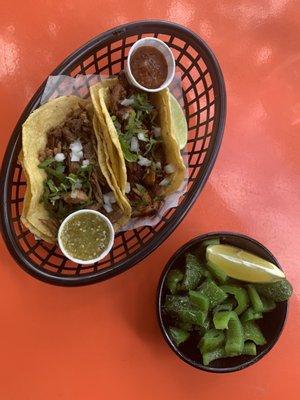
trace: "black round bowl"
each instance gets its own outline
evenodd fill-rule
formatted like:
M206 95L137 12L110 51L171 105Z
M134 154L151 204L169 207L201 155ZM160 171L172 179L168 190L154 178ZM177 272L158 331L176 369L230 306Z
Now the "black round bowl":
M163 319L162 306L164 302L167 291L165 283L167 274L171 269L182 266L185 261L185 253L196 249L203 241L208 239L219 238L221 243L233 245L253 253L273 263L281 268L278 262L268 249L255 240L247 236L241 234L226 232L216 232L199 236L193 239L178 249L168 262L162 273L158 287L157 296L157 316L162 333L169 347L184 361L194 367L208 372L223 373L238 371L243 369L257 362L271 350L279 338L283 329L286 320L288 307L288 301L277 303L276 309L266 314L259 324L267 341L266 345L257 347L258 354L255 356L241 356L217 360L213 362L208 366L203 366L201 354L196 350L196 343L185 342L180 349L173 343L169 335L167 322Z

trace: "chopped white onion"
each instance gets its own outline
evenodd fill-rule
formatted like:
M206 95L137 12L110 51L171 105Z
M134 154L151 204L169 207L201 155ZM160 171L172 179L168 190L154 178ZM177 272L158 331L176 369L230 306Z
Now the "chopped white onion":
M82 151L74 152L72 150L71 157L71 162L79 162L83 157L83 153Z
M154 135L156 138L161 136L161 128L159 127L154 127L153 130Z
M167 164L164 168L164 169L167 174L171 174L175 172L175 168L173 164Z
M110 201L111 205L112 204L116 203L116 199L113 192L111 192Z
M82 157L83 159L83 154L82 150L83 148L81 143L79 139L70 144L69 148L71 149L71 162L79 162Z
M79 162L80 161L80 157L79 156L75 154L76 155L72 154L71 157L71 162Z
M110 203L112 204L116 203L116 199L114 193L111 191L103 195L104 199L105 204L106 203Z
M116 199L114 194L111 190L111 192L109 192L105 194L103 194L103 199L105 204L112 204L116 203Z
M123 120L127 120L129 116L129 112L125 112L122 117Z
M82 150L83 148L81 143L79 139L77 139L77 140L70 144L69 148L73 151L72 152L76 153Z
M73 190L70 195L71 198L74 199L77 197L78 190L77 192L77 190Z
M138 152L139 150L139 145L138 140L134 135L131 140L131 143L130 148L132 152Z
M158 184L161 186L165 186L169 185L170 181L169 178L165 178Z
M51 197L50 201L52 205L55 205L55 201L59 199L61 197L57 196L53 196L55 197Z
M126 182L125 189L125 193L127 194L131 191L131 187L129 182Z
M151 165L151 160L148 159L142 156L139 156L139 159L138 164L141 166L145 166L147 167Z
M156 162L155 165L156 169L161 169L162 168L161 163L160 161Z
M148 140L147 136L146 136L145 132L139 132L138 135L137 134L139 140L142 141L147 142Z
M65 160L65 155L62 153L57 153L54 158L56 160L54 161L61 162Z
M105 203L103 206L105 210L107 213L111 213L113 211L112 207L110 203Z
M107 194L103 194L103 199L105 204L110 204L110 197L108 193Z
M126 98L119 103L124 106L129 106L133 104L134 103L134 99L132 98Z
M86 159L82 161L82 166L84 166L84 167L89 165L90 163L91 162L87 159Z
M80 179L78 179L74 186L75 189L81 189L82 188L82 184Z

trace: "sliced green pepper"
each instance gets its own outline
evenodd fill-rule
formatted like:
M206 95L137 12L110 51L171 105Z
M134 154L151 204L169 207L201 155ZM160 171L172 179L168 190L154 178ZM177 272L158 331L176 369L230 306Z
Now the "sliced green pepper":
M243 328L241 323L235 311L220 311L215 313L213 319L214 324L216 329L224 330L222 329L228 329L227 334L225 348L226 354L229 356L237 355L242 353L244 342Z
M221 283L226 283L228 280L228 276L221 270L210 261L207 261L207 267L208 269L217 280Z
M189 308L190 309L186 309L178 310L177 313L178 318L183 322L189 323L202 326L204 322L206 317L206 313L205 313L200 310Z
M193 304L202 311L206 313L207 313L209 306L209 302L208 298L204 296L204 295L197 291L194 291L190 290L189 293L189 297L192 304Z
M206 268L203 274L204 277L211 280L214 280L214 277L211 272L207 269Z
M166 295L164 307L165 309L170 310L176 311L178 309L186 308L190 307L190 301L188 297L187 296L173 295Z
M211 352L203 353L202 357L203 359L203 363L206 367L208 365L213 361L222 358L226 357L227 356L225 350L223 346L212 351Z
M235 300L231 299L232 298L227 298L224 302L216 306L213 310L213 314L220 311L230 311L234 308L235 304L233 303L236 303Z
M247 289L250 300L255 311L259 313L263 311L263 304L261 299L254 285L250 284L248 286L247 284Z
M250 355L254 356L257 354L256 349L256 345L252 342L246 342L244 345L242 352L238 354L234 353L230 355L226 353L226 351L224 347L220 347L208 352L204 353L202 356L203 360L203 364L206 366L210 364L210 362L211 362L218 359L225 358L230 356L231 357L237 356L242 354L245 355Z
M243 327L236 313L232 312L230 312L236 314L229 319L227 335L225 346L225 351L226 355L231 356L242 354L243 349L244 345L244 336Z
M198 332L201 337L211 328L211 324L210 319L206 318L202 325L200 326L195 326L194 329Z
M167 278L167 286L171 293L174 294L175 294L178 288L178 283L184 278L184 274L179 270L178 269L174 269L169 272Z
M169 330L171 338L172 338L177 346L184 342L189 338L190 334L190 333L178 328L174 327L170 327Z
M267 343L265 338L262 332L257 324L253 321L248 321L244 323L243 322L244 335L245 341L249 340L253 341L256 345L263 345Z
M255 356L257 353L257 351L255 343L249 341L244 343L244 347L242 353L244 355L250 355Z
M209 302L209 307L210 309L221 303L227 298L227 294L211 280L206 280L199 288L198 290L203 296L208 298Z
M219 330L228 329L228 325L231 318L232 319L236 318L236 313L233 311L218 311L220 312L216 312L213 317L213 321L215 328Z
M196 288L199 284L201 280L202 274L204 270L196 256L190 253L189 252L186 256L186 265L184 278L180 288L183 290L192 290Z
M201 354L203 354L209 352L223 345L225 341L225 334L221 331L215 330L217 329L209 329L204 335L201 339L198 345L199 350L200 348Z
M291 285L286 279L282 279L282 280L276 282L261 284L257 284L255 285L258 292L265 297L271 299L276 302L279 302L287 300L292 294L293 290Z
M216 239L208 239L203 241L202 244L203 247L206 247L210 245L219 245L220 243L220 239L218 238L214 238Z
M175 320L174 323L176 326L176 327L185 331L192 331L193 329L193 325L191 323L179 321L180 320Z
M246 290L243 288L239 286L233 285L224 285L219 287L226 293L228 293L234 295L238 305L234 310L239 316L243 311L245 311L249 304L249 298Z
M200 310L195 308L191 303L188 297L186 296L171 295L167 295L164 306L164 311L171 316L182 322L187 323L198 325L202 325L206 317L206 313L205 313Z
M241 316L241 322L243 323L251 320L255 320L263 318L263 314L261 312L257 312L251 307L249 307Z
M263 313L271 311L275 309L276 308L276 304L273 300L269 298L265 298L262 296L260 296L263 305L263 309L262 311Z

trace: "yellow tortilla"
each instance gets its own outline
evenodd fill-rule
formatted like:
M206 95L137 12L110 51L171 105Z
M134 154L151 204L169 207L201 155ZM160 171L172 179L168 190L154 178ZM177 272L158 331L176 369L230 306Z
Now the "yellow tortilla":
M107 164L106 164L109 169L111 174L114 178L116 182L116 186L118 186L123 194L125 193L125 187L127 179L125 160L123 160L119 155L123 153L117 136L112 137L111 132L112 128L116 129L115 128L113 122L110 117L107 111L106 115L105 110L106 106L103 102L103 100L99 95L100 90L104 85L99 83L90 88L90 92L92 101L94 106L99 123L100 129L103 136L103 141L107 149ZM107 86L106 93L108 95L107 91L109 90ZM109 83L111 80L108 80Z
M32 195L31 194L30 180L29 180L23 165L23 161L24 157L23 154L23 153L22 149L19 155L19 161L23 167L23 171L25 175L27 184L23 202L23 206L21 218L21 221L26 228L37 237L46 241L50 243L55 243L55 239L44 234L37 228L31 224L29 222L27 219L27 215Z
M115 196L122 211L123 211L123 215L119 221L114 224L114 228L117 232L130 218L131 212L131 207L127 199L122 194L117 184L114 176L111 172L110 167L110 160L108 159L108 155L106 145L102 138L100 125L98 119L94 114L93 120L93 124L95 133L96 133L98 146L98 160L101 167L101 170L108 184Z
M47 139L47 132L52 128L62 123L66 118L69 113L79 108L79 104L83 104L86 106L90 103L75 96L62 96L46 103L32 113L28 118L23 125L22 138L22 149L21 160L27 180L27 187L24 199L24 204L21 217L23 224L33 233L48 242L53 243L56 241L56 229L49 228L47 221L51 223L52 220L44 206L40 201L43 191L43 183L46 178L46 174L43 169L37 168L40 162L38 158L39 152L46 147ZM97 135L98 151L98 157L101 170L110 188L114 191L109 173L104 164L104 152L100 135ZM119 205L124 212L124 215L116 228L125 223L129 220L130 211L125 199L121 199L117 196L117 201Z
M168 195L174 192L179 188L182 183L184 179L186 168L182 157L180 152L180 148L176 139L173 126L174 122L172 118L171 112L170 95L169 89L165 89L159 92L151 94L151 102L159 111L159 116L161 131L161 136L163 140L163 144L166 158L167 164L172 164L175 168L175 172L171 176L171 181L170 185L166 186L164 192L165 195Z

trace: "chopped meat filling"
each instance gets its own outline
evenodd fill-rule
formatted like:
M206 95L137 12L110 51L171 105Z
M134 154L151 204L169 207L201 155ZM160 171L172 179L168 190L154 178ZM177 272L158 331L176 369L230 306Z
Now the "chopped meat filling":
M47 179L44 184L44 191L42 199L51 217L57 221L51 224L51 230L57 229L58 223L70 213L79 209L86 208L98 210L108 215L110 219L116 218L120 211L118 205L114 203L113 211L108 214L103 208L103 193L109 192L110 190L100 168L97 153L97 142L87 110L83 106L71 112L63 123L49 130L47 134L47 143L45 148L39 152L40 168L44 168L47 175ZM81 152L80 160L72 161L72 150L71 149L75 142L80 144ZM58 154L63 161L57 161L54 157ZM40 222L47 224L50 229L48 220ZM82 161L86 161L85 165Z
M166 160L161 140L155 137L153 129L161 130L158 126L158 111L151 103L148 94L130 86L125 75L122 71L118 78L118 82L110 90L110 98L108 107L118 133L126 164L127 172L127 179L130 185L131 190L127 195L133 209L133 216L146 216L155 214L157 210L161 207L163 189L159 184L166 176L164 168L166 164Z

